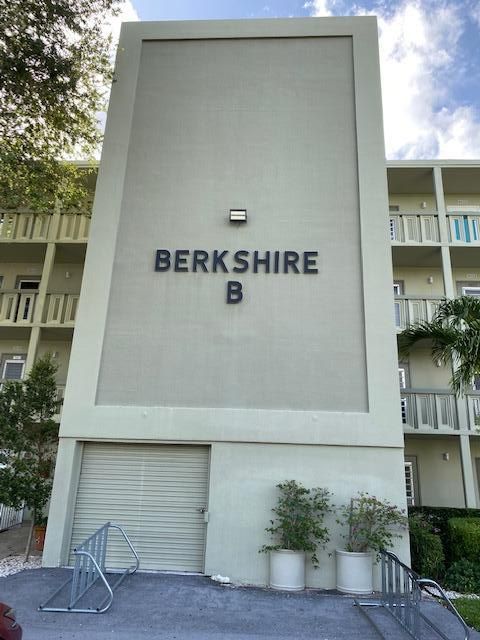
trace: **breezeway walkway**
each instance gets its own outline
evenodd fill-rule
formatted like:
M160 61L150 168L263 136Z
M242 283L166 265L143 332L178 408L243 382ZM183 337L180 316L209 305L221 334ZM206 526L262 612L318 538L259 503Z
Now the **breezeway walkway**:
M0 598L15 607L18 619L24 630L23 640L127 640L161 639L178 640L297 640L375 640L379 637L354 605L352 598L328 592L313 590L291 594L256 588L222 586L203 576L162 574L136 574L126 579L116 592L112 607L106 614L89 614L38 612L36 607L70 575L66 569L40 569L26 571L0 579ZM428 613L452 639L459 640L463 637L450 614L435 602L425 602ZM402 640L406 637L390 619L387 612L375 611L376 618L390 640ZM432 632L426 632L423 639L432 640L438 637ZM472 639L480 640L480 634L472 632Z

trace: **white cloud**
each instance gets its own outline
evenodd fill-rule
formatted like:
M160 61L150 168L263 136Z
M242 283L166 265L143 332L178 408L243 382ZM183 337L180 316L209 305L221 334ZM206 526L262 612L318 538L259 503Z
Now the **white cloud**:
M332 16L333 14L332 8L334 3L332 0L309 0L303 4L303 8L310 10L312 16Z
M472 19L476 22L477 26L480 27L480 0L475 0L471 8L470 14Z
M380 4L377 13L378 21L386 153L388 158L425 158L446 157L462 159L480 156L480 115L472 108L456 103L452 90L452 79L457 79L463 68L458 61L460 39L464 30L466 17L459 3L449 0L403 0L393 9ZM332 0L316 0L311 3L312 15L318 15L317 10L333 8ZM357 15L371 13L358 4L351 12ZM480 22L480 2L476 2L471 11L476 10Z

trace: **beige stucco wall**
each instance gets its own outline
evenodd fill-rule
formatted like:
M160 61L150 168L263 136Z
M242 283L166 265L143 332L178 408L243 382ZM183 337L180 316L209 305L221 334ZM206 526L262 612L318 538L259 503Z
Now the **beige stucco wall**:
M393 272L394 280L400 280L404 282L404 294L411 297L434 296L444 296L444 291L442 270L438 268L402 267L395 266ZM434 279L431 284L427 281L430 276Z
M400 213L404 212L427 213L436 211L436 202L433 194L417 194L413 195L403 194L395 194L391 193L389 196L389 205L398 205L400 208ZM425 209L421 206L423 202L427 203ZM393 214L396 212L390 212Z
M3 281L2 290L11 290L15 288L17 277L21 276L28 280L29 276L37 278L41 278L42 272L43 264L39 263L25 263L0 263L0 276L3 276Z
M80 292L81 284L83 273L83 264L62 263L54 265L48 284L48 292L63 293L70 293L74 294Z
M435 435L431 437L409 436L405 435L405 456L417 456L417 465L421 504L429 506L441 506L464 507L465 504L458 438L454 436L450 437L443 437ZM443 459L443 453L449 453L449 461Z
M408 360L410 367L411 388L428 389L430 388L445 389L449 388L449 382L451 375L451 370L449 366L443 366L438 367L433 363L430 349L416 349L411 351Z
M458 205L465 206L471 205L476 206L480 206L480 193L474 194L467 193L469 194L461 194L445 195L445 202L446 206L454 206Z
M206 557L206 573L227 575L234 580L249 583L264 584L268 583L268 555L258 553L260 546L272 542L265 531L278 495L275 485L287 479L296 479L309 487L322 486L333 492L332 503L337 505L348 504L351 497L359 491L366 491L380 498L388 496L393 503L404 505L403 457L401 451L351 447L324 447L217 443L212 446L210 478L210 517L208 527ZM328 587L335 583L334 550L338 547L342 548L344 530L338 529L334 513L325 520L331 537L326 549L319 554L320 569L315 570L308 564L307 581L309 586ZM395 548L402 558L408 557L407 544L400 542Z

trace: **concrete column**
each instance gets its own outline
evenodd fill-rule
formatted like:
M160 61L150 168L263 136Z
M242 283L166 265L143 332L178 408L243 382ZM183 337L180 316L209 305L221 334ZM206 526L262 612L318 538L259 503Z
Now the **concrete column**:
M55 210L51 217L49 228L48 237L48 242L54 242L57 240L58 232L60 224L60 203L56 203Z
M43 566L50 567L57 567L66 563L68 559L74 508L83 450L83 444L72 438L60 438L56 461L54 481L48 518L48 523L42 562Z
M39 343L40 339L40 327L34 325L31 330L28 348L25 365L25 374L28 374L32 367L35 361Z
M442 266L442 270L444 285L444 293L447 298L452 298L456 297L456 293L453 278L451 265L450 252L449 246L442 246L441 249Z
M37 295L33 319L33 323L37 324L42 322L43 313L45 305L49 281L53 269L55 257L56 247L55 243L48 243L43 266L42 275Z
M460 443L460 453L465 499L465 506L468 508L476 508L475 482L471 454L469 435L462 435L459 437Z
M444 196L442 175L440 166L435 166L433 169L434 190L435 194L439 225L440 239L441 243L448 243L449 242L445 200Z

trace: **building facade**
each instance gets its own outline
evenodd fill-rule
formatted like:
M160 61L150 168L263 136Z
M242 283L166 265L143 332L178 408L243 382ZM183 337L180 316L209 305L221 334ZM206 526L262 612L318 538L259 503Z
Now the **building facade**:
M478 229L480 208L480 167L478 162L432 161L387 163L392 251L395 325L399 333L407 324L421 320L430 320L439 301L444 297L451 298L462 295L479 295L479 274L480 246ZM404 425L407 489L410 503L440 506L479 507L479 404L478 381L472 379L472 388L462 397L455 397L449 388L452 369L433 362L427 346L413 350L408 360L399 359L399 379L401 390L402 421Z
M92 218L80 306L77 310L90 222L88 215L57 211L51 216L4 212L0 227L0 346L2 379L21 377L39 354L53 352L59 364L58 380L61 394L69 370L44 561L48 567L67 563L72 547L108 519L123 524L139 549L143 568L221 573L241 582L266 584L268 559L258 554L276 497L275 484L290 478L332 490L337 505L366 490L398 504L478 505L477 392L456 400L448 389L449 371L432 363L429 352L417 348L406 363L395 355L395 333L411 321L431 315L437 299L480 289L480 220L479 163L389 163L385 169L375 20L367 19L128 24L123 31ZM326 551L321 557L322 571L308 573L309 585L333 586L334 565ZM331 517L331 550L341 543L341 534ZM122 564L122 550L114 546L111 562ZM396 550L407 558L406 542Z

